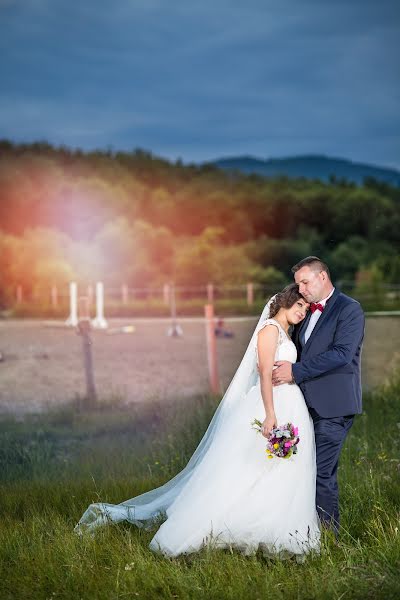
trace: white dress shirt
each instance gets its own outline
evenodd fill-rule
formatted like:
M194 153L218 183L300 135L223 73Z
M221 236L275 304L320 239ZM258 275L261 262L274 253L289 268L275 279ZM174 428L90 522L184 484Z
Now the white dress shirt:
M320 310L316 310L311 314L304 337L305 342L306 344L316 324L322 313ZM324 308L327 301L330 297L331 297L335 290L335 288L333 288L331 292L327 297L320 301L319 302Z

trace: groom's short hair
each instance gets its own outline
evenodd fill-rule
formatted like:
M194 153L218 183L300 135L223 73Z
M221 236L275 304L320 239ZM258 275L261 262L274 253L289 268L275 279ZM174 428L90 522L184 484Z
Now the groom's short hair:
M311 270L320 272L325 271L331 280L330 272L328 267L326 263L322 261L319 257L315 256L308 256L300 261L292 267L291 272L295 273L305 266L309 266Z

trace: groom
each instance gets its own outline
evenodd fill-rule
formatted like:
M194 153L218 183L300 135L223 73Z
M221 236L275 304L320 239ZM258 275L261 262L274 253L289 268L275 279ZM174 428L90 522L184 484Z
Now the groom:
M361 353L365 321L363 312L359 303L335 289L332 283L327 265L314 255L302 260L291 268L303 298L310 304L310 309L304 321L295 329L293 337L298 353L298 362L292 364L286 361L277 361L277 367L273 373L273 384L297 383L301 388L314 423L316 446L317 474L316 499L317 509L322 523L332 528L337 536L339 525L339 518L337 472L340 452L348 432L352 426L355 414L362 412L362 398L360 368Z

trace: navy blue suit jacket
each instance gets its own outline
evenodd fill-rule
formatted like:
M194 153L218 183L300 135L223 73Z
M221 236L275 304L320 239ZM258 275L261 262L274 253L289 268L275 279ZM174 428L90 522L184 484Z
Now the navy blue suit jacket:
M334 293L328 301L307 342L303 345L304 333L308 323L309 316L293 331L293 339L298 352L298 361L293 366L293 377L303 392L307 405L315 410L322 417L337 417L362 413L361 362L361 354L365 323L364 313L358 302L335 289Z

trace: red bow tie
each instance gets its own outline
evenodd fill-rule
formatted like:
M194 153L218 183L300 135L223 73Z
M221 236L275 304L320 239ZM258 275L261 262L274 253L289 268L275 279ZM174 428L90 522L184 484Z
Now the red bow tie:
M310 305L310 309L311 313L313 313L317 310L320 310L322 314L324 307L322 304L318 303L311 303Z

